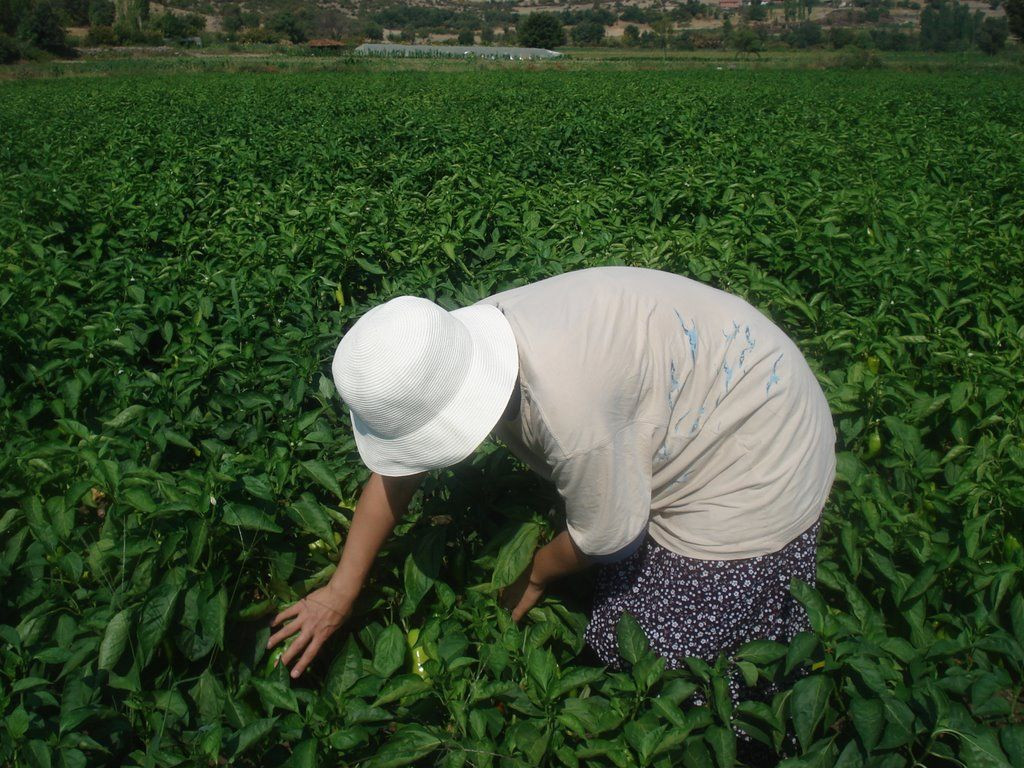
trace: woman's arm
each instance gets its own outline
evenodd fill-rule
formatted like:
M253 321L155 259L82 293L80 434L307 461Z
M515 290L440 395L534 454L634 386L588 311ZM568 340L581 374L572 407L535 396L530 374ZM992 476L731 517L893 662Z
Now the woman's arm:
M426 474L420 474L404 477L384 477L374 473L367 482L358 501L339 564L327 587L336 596L338 605L351 605L359 594L378 552L408 508L410 501Z
M268 639L268 649L295 633L299 634L281 657L281 662L287 666L302 652L301 657L291 670L291 677L296 677L303 672L329 637L348 617L379 550L407 509L410 501L425 475L421 474L406 477L390 478L372 474L360 496L344 546L339 564L328 585L315 591L277 615L270 626L275 626L288 619L293 619Z
M540 599L548 583L558 578L584 569L592 564L591 559L576 546L567 531L563 531L536 552L531 563L519 578L502 593L502 603L511 610L513 620L518 622Z

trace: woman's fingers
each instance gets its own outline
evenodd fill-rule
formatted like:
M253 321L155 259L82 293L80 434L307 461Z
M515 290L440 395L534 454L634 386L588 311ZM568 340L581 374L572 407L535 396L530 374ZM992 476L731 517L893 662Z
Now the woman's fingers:
M291 618L298 615L302 608L302 601L299 601L278 614L271 623L271 626L275 626L286 619Z
M302 650L309 643L310 637L308 633L300 633L292 642L287 649L281 656L281 663L290 667L293 660Z
M297 620L287 624L270 637L267 644L268 649L273 648L277 643L295 633L301 630L301 621Z
M298 677L312 661L319 651L324 641L318 638L314 638L306 647L305 651L300 659L290 672L292 678Z

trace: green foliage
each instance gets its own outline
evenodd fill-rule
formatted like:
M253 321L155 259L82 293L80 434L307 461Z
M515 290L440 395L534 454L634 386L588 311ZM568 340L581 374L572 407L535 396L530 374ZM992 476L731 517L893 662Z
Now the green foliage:
M193 13L185 14L174 14L167 11L151 19L150 23L152 28L159 31L163 37L172 40L195 36L205 29L206 20L202 15Z
M561 20L557 15L549 13L530 13L525 19L521 19L517 28L518 41L521 46L545 49L553 49L564 45L566 41L564 29Z
M49 0L38 0L22 18L18 28L18 37L30 46L54 53L62 53L67 49L66 42L66 34L59 14L55 5Z
M89 24L92 26L105 26L109 27L113 25L115 21L115 7L112 0L90 0L88 8Z
M1024 0L1004 0L1003 5L1006 16L1008 22L1009 30L1019 41L1024 42Z
M457 42L461 45L472 45L475 40L474 32L472 28L463 28L458 32Z
M1024 418L1019 364L1024 355L1019 132L1024 103L1021 76L832 71L530 72L464 71L118 78L6 83L0 104L0 583L0 765L421 765L512 766L749 765L750 742L787 766L1022 765ZM549 513L556 495L501 448L489 444L463 465L432 475L381 555L351 618L298 681L267 662L268 616L330 578L365 472L329 376L332 351L344 329L370 307L399 294L425 295L450 308L565 270L615 262L671 270L738 294L766 313L804 350L836 415L839 475L824 517L817 588L793 584L813 627L787 645L759 640L712 661L689 660L674 670L654 656L637 622L624 616L615 635L627 668L605 671L582 652L590 574L555 585L519 627L498 606L494 594L564 522ZM729 677L781 692L733 705Z
M822 26L808 19L797 24L790 28L787 34L786 39L791 46L799 48L806 48L818 45L822 40Z
M31 0L0 0L0 34L15 35L22 20L25 16L31 6Z
M19 60L22 54L20 45L18 40L5 34L0 31L0 64L8 64Z
M604 25L596 21L582 21L574 26L571 31L572 39L574 43L585 45L598 45L603 41L605 33Z
M752 53L756 54L763 50L763 41L754 28L746 24L741 24L729 35L728 40L731 47L739 53Z
M980 50L989 55L995 55L1004 48L1009 32L1007 18L990 18L985 19L977 33L977 44Z
M222 7L221 17L223 30L230 35L238 33L245 25L241 10L239 6L235 4L227 4Z
M831 27L829 31L828 37L830 45L836 49L840 49L850 45L854 42L855 36L853 31L844 27Z
M299 43L304 42L309 38L310 28L309 20L301 12L281 11L269 17L266 25L267 29L289 40L293 43Z
M979 10L972 14L968 6L955 0L951 3L946 0L928 3L924 8L921 15L920 45L923 50L940 51L954 51L967 49L972 44L984 18L984 13Z

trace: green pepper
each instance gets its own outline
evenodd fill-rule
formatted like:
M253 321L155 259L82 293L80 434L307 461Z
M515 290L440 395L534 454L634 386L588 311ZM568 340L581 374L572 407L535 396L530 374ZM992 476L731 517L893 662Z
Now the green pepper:
M864 456L865 459L869 459L874 457L881 451L883 443L879 432L876 428L868 437L867 446L867 450Z

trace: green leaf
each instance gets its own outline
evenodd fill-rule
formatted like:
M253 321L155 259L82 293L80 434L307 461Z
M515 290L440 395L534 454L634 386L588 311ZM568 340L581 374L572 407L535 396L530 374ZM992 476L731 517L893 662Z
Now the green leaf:
M523 572L534 556L541 530L539 524L532 522L526 522L521 525L511 540L501 547L498 553L492 579L492 587L501 588L512 584Z
M796 734L803 749L807 750L813 741L814 731L823 718L832 688L830 680L822 675L812 675L798 681L793 687L790 702L790 712Z
M330 470L322 461L317 460L301 461L300 466L309 476L339 499L344 498L335 473Z
M189 694L195 702L202 721L208 723L218 721L224 709L224 703L226 696L225 689L211 668L207 667L200 676L196 684L189 690Z
M13 711L8 713L5 720L6 727L13 740L20 741L28 730L29 726L29 717L27 712L22 706L18 706Z
M269 680L253 677L249 680L259 695L269 714L276 708L285 709L297 713L299 712L297 699L293 690L279 677Z
M1018 643L1024 645L1024 595L1019 593L1011 600L1010 607L1011 622L1013 633Z
M1002 726L1000 733L1000 739L1001 745L1011 764L1018 766L1024 765L1024 725L1014 724Z
M1001 748L994 731L988 730L980 730L974 733L960 733L960 742L959 757L964 764L965 768L1012 768Z
M716 761L716 765L720 768L731 768L735 765L736 755L736 739L732 728L728 727L715 725L708 728L704 734L704 738L711 747Z
M557 666L553 655L549 649L531 648L528 653L526 666L529 681L540 699L545 701L549 696L552 684L557 674Z
M314 535L319 539L333 545L334 540L332 523L322 506L311 494L305 493L288 508L288 516L293 520L305 531Z
M442 743L440 739L421 725L405 725L399 729L391 739L368 761L362 764L369 768L396 768L414 763L422 759L439 748Z
M412 615L437 578L444 549L446 531L446 527L433 527L416 540L413 551L405 560L403 579L405 592L399 615L405 618Z
M232 756L236 757L260 742L273 731L278 718L274 717L257 719L247 724L238 731Z
M790 643L786 655L785 674L789 675L794 669L800 665L811 661L812 655L818 644L818 637L812 632L803 631L796 634Z
M305 739L293 747L291 755L285 764L285 768L316 768L317 764L317 751L318 741L315 739Z
M124 490L120 495L121 499L130 506L146 514L151 514L156 511L157 505L148 492L140 488L130 488Z
M27 750L28 764L34 768L51 768L52 764L52 753L50 748L44 741L38 740L32 740L27 745Z
M164 636L174 611L185 580L184 569L176 568L168 572L164 578L146 602L142 610L137 629L139 644L142 655L143 668L148 664L156 647Z
M872 750L879 741L884 730L885 724L885 710L883 702L878 699L872 699L852 698L849 704L849 708L852 720L863 747L868 751Z
M371 274L380 275L384 275L387 273L379 265L361 257L354 257L355 261L362 270Z
M142 416L147 410L146 406L138 404L134 404L125 408L110 420L104 422L104 426L113 429L121 429Z
M791 582L791 593L807 610L809 620L814 633L821 637L827 636L826 629L828 614L828 609L823 599L817 590L799 579L793 578Z
M624 612L617 623L616 630L616 635L619 653L628 663L635 664L648 651L649 645L646 635L634 617L628 613Z
M255 507L242 503L230 502L225 504L223 518L225 524L251 530L257 530L276 533L282 533L282 528L265 514Z
M99 648L97 660L98 669L111 669L119 660L124 650L127 640L130 627L131 609L123 609L113 616L106 626Z
M392 624L385 628L378 637L375 643L373 665L376 671L384 678L389 677L402 666L405 654L405 642L402 631L398 625Z
M743 645L734 655L734 659L748 661L758 665L764 665L779 660L787 654L787 647L780 643L769 640L756 640Z
M380 694L371 705L375 707L384 705L405 697L421 693L431 688L431 683L422 679L417 675L410 674L399 676L390 681L383 689Z

